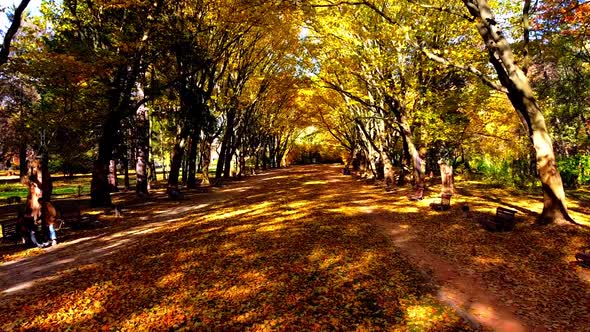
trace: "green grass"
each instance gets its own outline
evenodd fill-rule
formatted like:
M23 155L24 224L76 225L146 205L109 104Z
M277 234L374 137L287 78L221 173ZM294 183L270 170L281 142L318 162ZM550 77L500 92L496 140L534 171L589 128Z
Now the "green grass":
M73 178L59 178L53 182L53 195L63 197L74 196L78 196L78 187L82 186L81 194L86 195L90 193L91 174L87 174L85 175L79 175ZM27 198L28 192L28 188L18 182L8 183L0 184L0 204L5 203L6 199L10 197L17 196L21 197L21 201ZM134 189L136 182L135 175L135 171L130 170L129 174L130 182L130 187ZM117 177L119 189L124 186L124 175L119 173ZM210 177L213 178L215 174L215 167L211 166L209 169ZM163 176L160 170L157 175L158 182L164 181ZM170 173L167 169L167 175ZM182 175L182 169L180 174Z

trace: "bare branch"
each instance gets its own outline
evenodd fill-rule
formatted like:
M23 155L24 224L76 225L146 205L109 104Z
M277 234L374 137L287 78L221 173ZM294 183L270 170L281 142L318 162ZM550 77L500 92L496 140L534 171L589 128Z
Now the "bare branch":
M500 92L507 94L508 90L503 86L495 82L480 71L472 65L464 65L458 64L437 55L432 52L424 47L420 47L419 45L416 45L421 51L424 54L430 59L439 63L447 67L451 67L455 68L472 73L480 79L483 83L492 88Z
M438 56L426 48L420 45L415 41L409 38L408 34L406 34L406 41L413 46L417 48L422 52L430 59L442 64L445 66L453 67L473 74L482 80L483 83L496 90L503 93L508 93L507 89L501 85L495 82L473 66L469 65L468 66L454 63L447 59ZM372 3L368 1L362 1L361 4L368 7L392 25L400 25L397 21L378 8ZM469 7L469 0L463 0ZM475 18L470 19L472 22Z
M31 0L22 0L18 7L15 10L12 22L8 30L5 35L3 43L0 47L0 66L4 65L8 60L9 53L10 49L10 45L12 40L20 27L23 13L30 1Z
M466 14L457 12L452 10L448 8L440 7L431 5L416 3L418 2L412 2L419 6L426 9L430 9L460 17L470 22L475 22L475 18Z

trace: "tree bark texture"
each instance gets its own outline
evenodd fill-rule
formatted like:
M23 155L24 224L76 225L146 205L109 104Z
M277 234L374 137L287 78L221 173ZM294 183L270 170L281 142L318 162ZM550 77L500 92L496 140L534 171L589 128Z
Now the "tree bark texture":
M124 185L126 190L129 190L130 188L129 166L129 161L126 155L122 159L122 165L124 172Z
M228 113L226 126L223 137L217 165L215 178L216 180L216 185L221 185L221 177L225 174L224 170L226 165L226 160L230 146L230 141L233 134L234 124L236 115L236 111L233 107Z
M21 184L25 184L28 183L27 175L28 173L27 149L26 143L22 143L19 148L19 172L20 180Z
M557 166L552 141L548 132L544 117L537 103L526 75L516 63L510 46L494 17L487 0L463 0L470 13L476 20L478 32L485 42L491 62L494 67L503 86L507 89L509 99L528 129L530 139L535 150L535 158L544 196L544 206L539 222L548 223L564 220L574 222L568 212L563 184Z
M148 195L148 175L150 143L150 127L148 109L143 105L137 108L135 116L136 124L136 137L137 141L136 152L136 193L139 195ZM142 87L138 86L136 98L141 101L144 97L144 93Z
M12 40L16 34L21 24L22 15L31 0L22 0L20 4L15 9L10 27L6 32L2 43L0 46L0 67L8 61L10 51L10 47Z
M110 173L109 168L113 155L113 147L115 146L116 134L120 126L120 122L117 116L110 114L103 126L103 133L99 140L98 153L94 162L91 183L91 205L97 207L104 207L109 206L112 204L110 195L111 189L108 179Z
M211 149L212 139L206 138L201 141L201 167L203 179L202 184L205 185L210 185L209 168L211 157Z
M180 139L174 146L172 154L171 161L170 170L168 180L168 188L173 189L178 189L178 183L179 185L178 179L180 174L180 170L184 154L185 139Z
M114 160L110 160L109 165L109 171L108 180L110 188L110 192L117 192L118 190L117 176L116 161Z
M197 187L196 171L197 165L197 156L199 141L199 134L194 134L191 139L188 156L188 165L187 188L189 189L193 189Z

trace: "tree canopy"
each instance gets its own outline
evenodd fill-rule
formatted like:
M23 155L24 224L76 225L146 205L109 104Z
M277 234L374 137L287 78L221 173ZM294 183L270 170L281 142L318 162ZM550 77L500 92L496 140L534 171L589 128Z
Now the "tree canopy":
M544 192L542 222L570 219L563 187L590 183L590 123L588 112L589 69L587 3L576 1L545 1L515 5L508 1L462 0L256 1L234 0L44 1L38 18L22 16L28 0L10 11L11 27L4 34L0 72L2 138L0 145L1 158L45 150L55 170L92 172L92 200L95 205L111 205L109 192L117 188L112 181L113 161L136 170L138 194L147 194L156 164L168 165L167 190L175 193L183 182L189 189L210 181L209 169L215 167L214 184L220 185L224 179L295 162L341 161L364 176L384 181L388 189L437 171L436 161L445 159L466 176L484 177L507 185L538 187ZM420 165L421 157L427 162L424 170Z

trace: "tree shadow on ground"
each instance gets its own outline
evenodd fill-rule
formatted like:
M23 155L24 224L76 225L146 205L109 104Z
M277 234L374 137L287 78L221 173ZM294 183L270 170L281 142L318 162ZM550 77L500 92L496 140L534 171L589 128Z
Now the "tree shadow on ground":
M578 296L568 301L579 306L571 313L581 318L568 327L581 327L588 315L588 287L568 264L569 252L585 233L573 228L552 227L535 228L526 219L510 233L487 233L458 209L440 213L429 210L427 201L414 203L401 196L382 193L378 188L361 185L349 178L340 175L336 167L314 166L275 171L204 194L188 194L182 202L171 202L158 194L154 196L155 203L147 202L127 208L122 219L112 220L108 227L89 231L87 235L33 257L0 266L0 310L11 313L0 319L2 328L75 330L108 328L119 329L187 330L212 329L242 330L247 329L378 329L399 328L436 331L468 329L467 323L437 299L438 286L402 255L374 221L380 218L404 231L409 240L420 242L431 252L471 273L481 275L502 300L512 301L517 310L530 310L521 317L535 321L541 314L562 328L567 309L544 297L560 292L559 300L576 290ZM485 214L490 203L483 199L471 202L472 214ZM546 230L552 233L548 242Z

